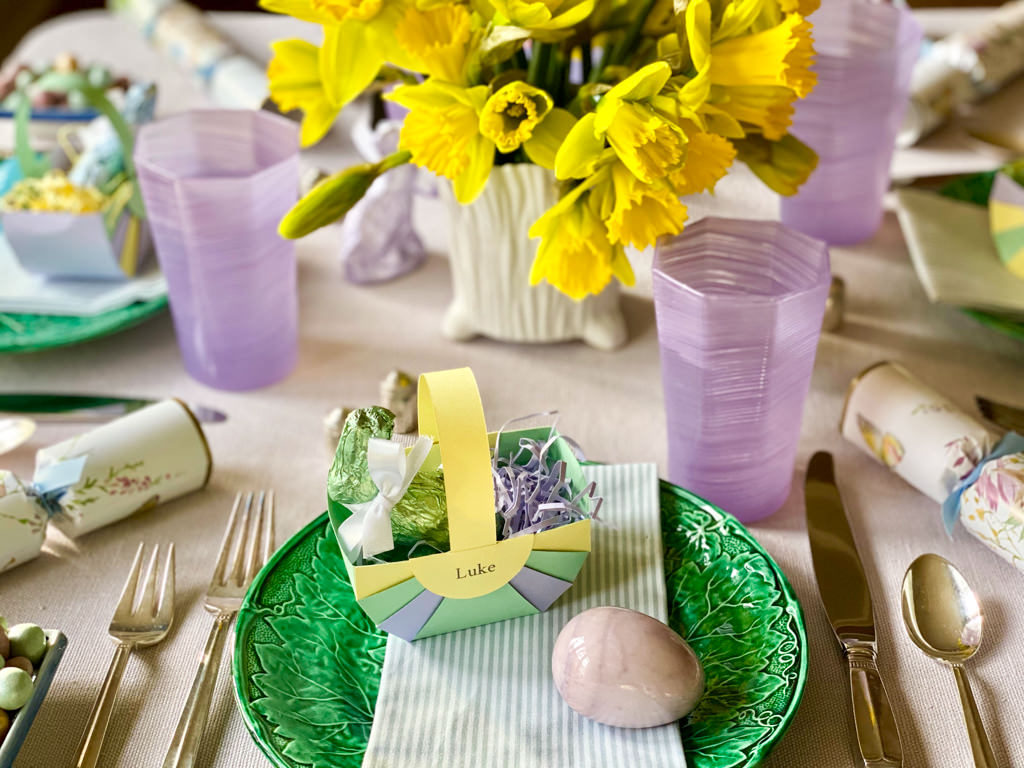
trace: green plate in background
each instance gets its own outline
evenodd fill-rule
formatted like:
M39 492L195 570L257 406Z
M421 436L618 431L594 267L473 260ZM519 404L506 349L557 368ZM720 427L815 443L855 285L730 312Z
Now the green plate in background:
M14 353L35 351L74 344L97 338L130 328L163 311L167 305L166 295L144 302L137 302L116 310L88 317L7 313L0 313L0 353Z
M686 491L663 481L661 487L662 524L671 625L690 642L705 667L708 690L695 711L681 723L684 748L692 768L751 768L759 764L786 731L799 705L807 675L807 643L801 609L787 580L772 559L736 519ZM278 551L253 582L238 616L233 667L236 696L244 722L261 750L277 768L359 768L369 736L387 637L366 618L354 600L338 545L324 514L296 534Z
M1015 338L1024 342L1024 322L1019 321L1009 318L977 310L961 309L965 314L971 317L980 323L1000 332Z

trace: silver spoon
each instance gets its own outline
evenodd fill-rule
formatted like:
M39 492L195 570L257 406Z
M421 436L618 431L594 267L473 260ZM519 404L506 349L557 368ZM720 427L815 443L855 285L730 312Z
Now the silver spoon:
M902 593L902 613L909 636L924 653L946 663L952 668L963 708L966 725L976 768L997 768L963 664L979 649L982 638L983 617L977 597L956 567L944 558L934 554L926 554L917 558L910 566L904 578Z

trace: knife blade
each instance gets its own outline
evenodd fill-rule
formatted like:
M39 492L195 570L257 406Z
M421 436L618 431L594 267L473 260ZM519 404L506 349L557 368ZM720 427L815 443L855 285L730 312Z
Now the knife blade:
M976 404L984 418L1005 429L1024 434L1024 408L1021 408L991 400L981 396L975 396Z
M159 401L155 399L48 393L0 393L0 412L28 415L37 422L92 423L104 422L135 411ZM227 417L223 412L206 406L191 403L187 405L197 420L203 423L216 423L225 421Z
M902 767L902 747L897 724L876 663L877 650L871 594L835 479L832 454L818 451L810 460L805 481L805 497L807 525L814 570L825 611L848 664L857 741L866 768Z

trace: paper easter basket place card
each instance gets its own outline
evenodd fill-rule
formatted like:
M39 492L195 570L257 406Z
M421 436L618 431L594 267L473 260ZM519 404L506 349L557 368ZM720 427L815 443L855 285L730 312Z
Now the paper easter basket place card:
M36 154L28 144L28 101L17 109L16 155L0 173L0 224L14 254L26 272L57 280L124 281L135 276L150 250L150 238L132 159L133 139L131 124L151 119L156 88L135 86L126 94L122 115L82 73L48 73L39 83L60 92L78 92L104 115L77 133L83 145L81 153L71 149L71 142L64 142L71 167L67 173L51 165L51 160Z
M349 481L347 502L329 482L329 511L357 602L377 627L408 641L544 611L574 582L591 548L591 520L599 505L570 445L551 427L488 434L473 372L467 368L421 375L418 394L420 440L407 450L395 442L371 438L366 451L351 427L361 412L351 414L342 435L332 478ZM517 494L551 493L553 488L558 500L538 507L561 509L539 523L529 520L512 532L497 510ZM550 472L537 486L519 477L495 494L501 471L510 477L539 462ZM338 466L345 452L358 459L347 466ZM389 476L387 454L396 454L397 464ZM425 523L420 529L407 530L410 518ZM387 423L381 433L390 438L391 425ZM351 491L359 481L364 487Z

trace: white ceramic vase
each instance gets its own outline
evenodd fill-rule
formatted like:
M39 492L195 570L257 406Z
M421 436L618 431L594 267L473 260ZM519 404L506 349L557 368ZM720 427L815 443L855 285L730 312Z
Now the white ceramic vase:
M528 276L540 241L529 239L528 228L559 199L553 173L533 164L506 164L494 168L482 193L471 205L461 205L455 200L451 184L438 185L449 212L450 229L449 248L454 297L444 318L442 332L450 339L462 341L480 335L511 342L545 343L581 339L597 349L612 350L625 344L628 334L621 308L618 283L611 283L601 294L576 302L545 283L531 287Z

